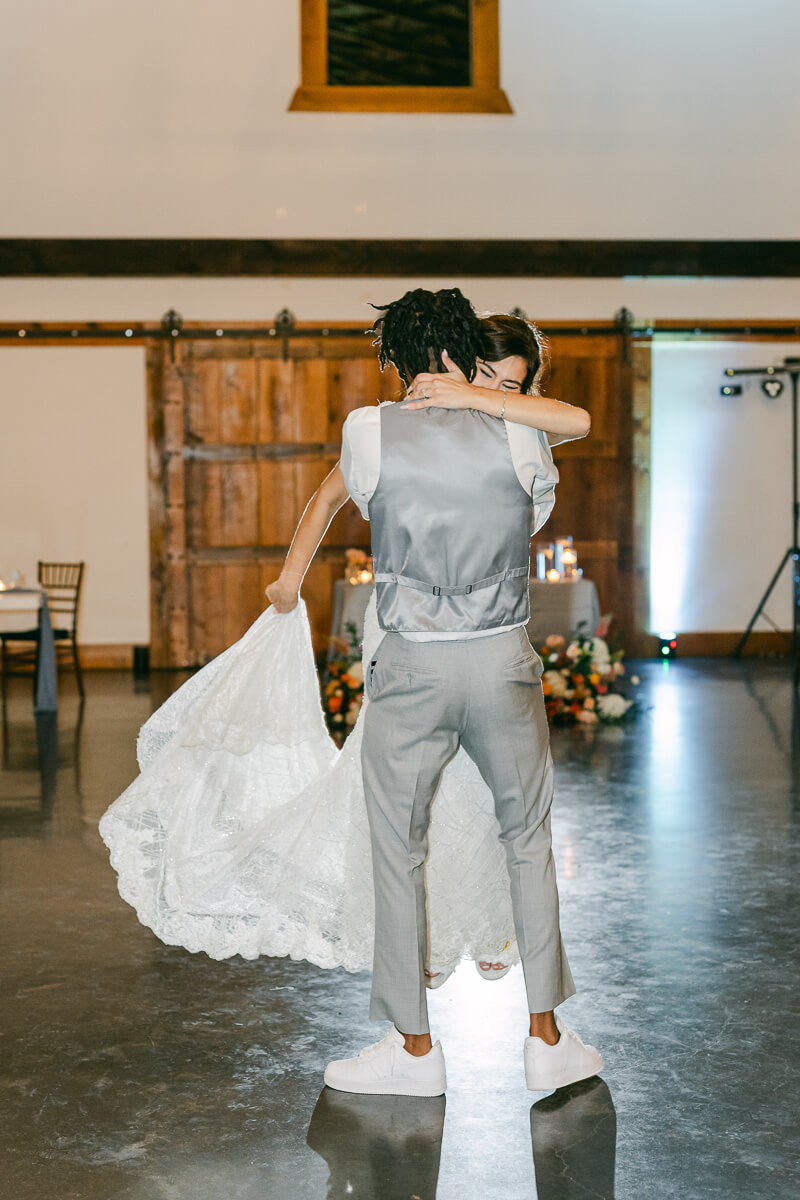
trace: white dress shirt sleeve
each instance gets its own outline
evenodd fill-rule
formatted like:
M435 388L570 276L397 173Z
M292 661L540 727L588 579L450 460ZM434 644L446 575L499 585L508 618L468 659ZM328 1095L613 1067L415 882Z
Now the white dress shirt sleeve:
M548 520L555 503L555 487L560 476L554 462L547 435L542 431L517 423L505 421L513 464L518 477L524 489L531 495L533 503L532 535L536 534Z
M364 519L369 520L368 503L377 486L380 472L380 427L379 404L354 409L345 419L342 429L342 445L339 465L349 494L357 506Z

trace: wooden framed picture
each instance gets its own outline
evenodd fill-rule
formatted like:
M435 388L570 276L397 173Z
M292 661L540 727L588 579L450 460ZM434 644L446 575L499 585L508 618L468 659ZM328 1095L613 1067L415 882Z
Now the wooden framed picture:
M289 105L291 111L511 113L512 108L499 83L499 0L364 0L301 0L301 50L302 80Z

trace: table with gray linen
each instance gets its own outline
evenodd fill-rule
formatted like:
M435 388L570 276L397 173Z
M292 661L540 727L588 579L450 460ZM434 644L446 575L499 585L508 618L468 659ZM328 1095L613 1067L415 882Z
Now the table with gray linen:
M34 694L34 712L55 712L58 706L57 695L57 669L54 638L46 590L35 588L14 587L0 591L0 632L24 631L27 627L26 619L29 612L31 619L36 610L39 636L38 663ZM26 596L24 606L14 606L15 597ZM30 605L30 599L38 596L38 605Z
M530 580L530 596L531 618L526 627L531 642L538 647L549 634L559 634L567 638L576 633L593 635L601 616L597 591L594 582L581 578L553 583L536 579ZM374 586L374 583L352 584L343 579L335 581L332 620L332 637L348 639L347 622L355 623L358 639L362 637L365 611Z

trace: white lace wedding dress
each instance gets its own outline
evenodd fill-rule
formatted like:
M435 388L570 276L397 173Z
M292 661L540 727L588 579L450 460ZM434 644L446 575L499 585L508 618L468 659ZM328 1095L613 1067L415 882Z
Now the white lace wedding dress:
M360 764L364 707L342 749L338 749L326 731L305 603L301 600L289 615L265 610L239 640L181 686L141 727L136 747L141 773L104 813L99 828L118 876L119 893L163 942L218 958L284 956L353 971L371 967L374 918L370 846ZM472 760L461 749L444 771L432 808L426 876L429 918L429 970L445 971L464 957L518 962L507 872L491 795ZM364 660L368 659L381 638L373 594L365 616Z

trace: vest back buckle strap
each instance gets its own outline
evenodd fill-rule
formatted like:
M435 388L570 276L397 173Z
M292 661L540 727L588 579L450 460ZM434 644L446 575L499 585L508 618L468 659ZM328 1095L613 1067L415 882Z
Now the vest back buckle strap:
M434 585L428 582L390 572L375 572L374 579L376 583L394 583L398 585L429 593L435 596L445 595L449 596L466 595L509 579L515 579L529 574L529 564L522 567L509 568L494 575L466 585Z

